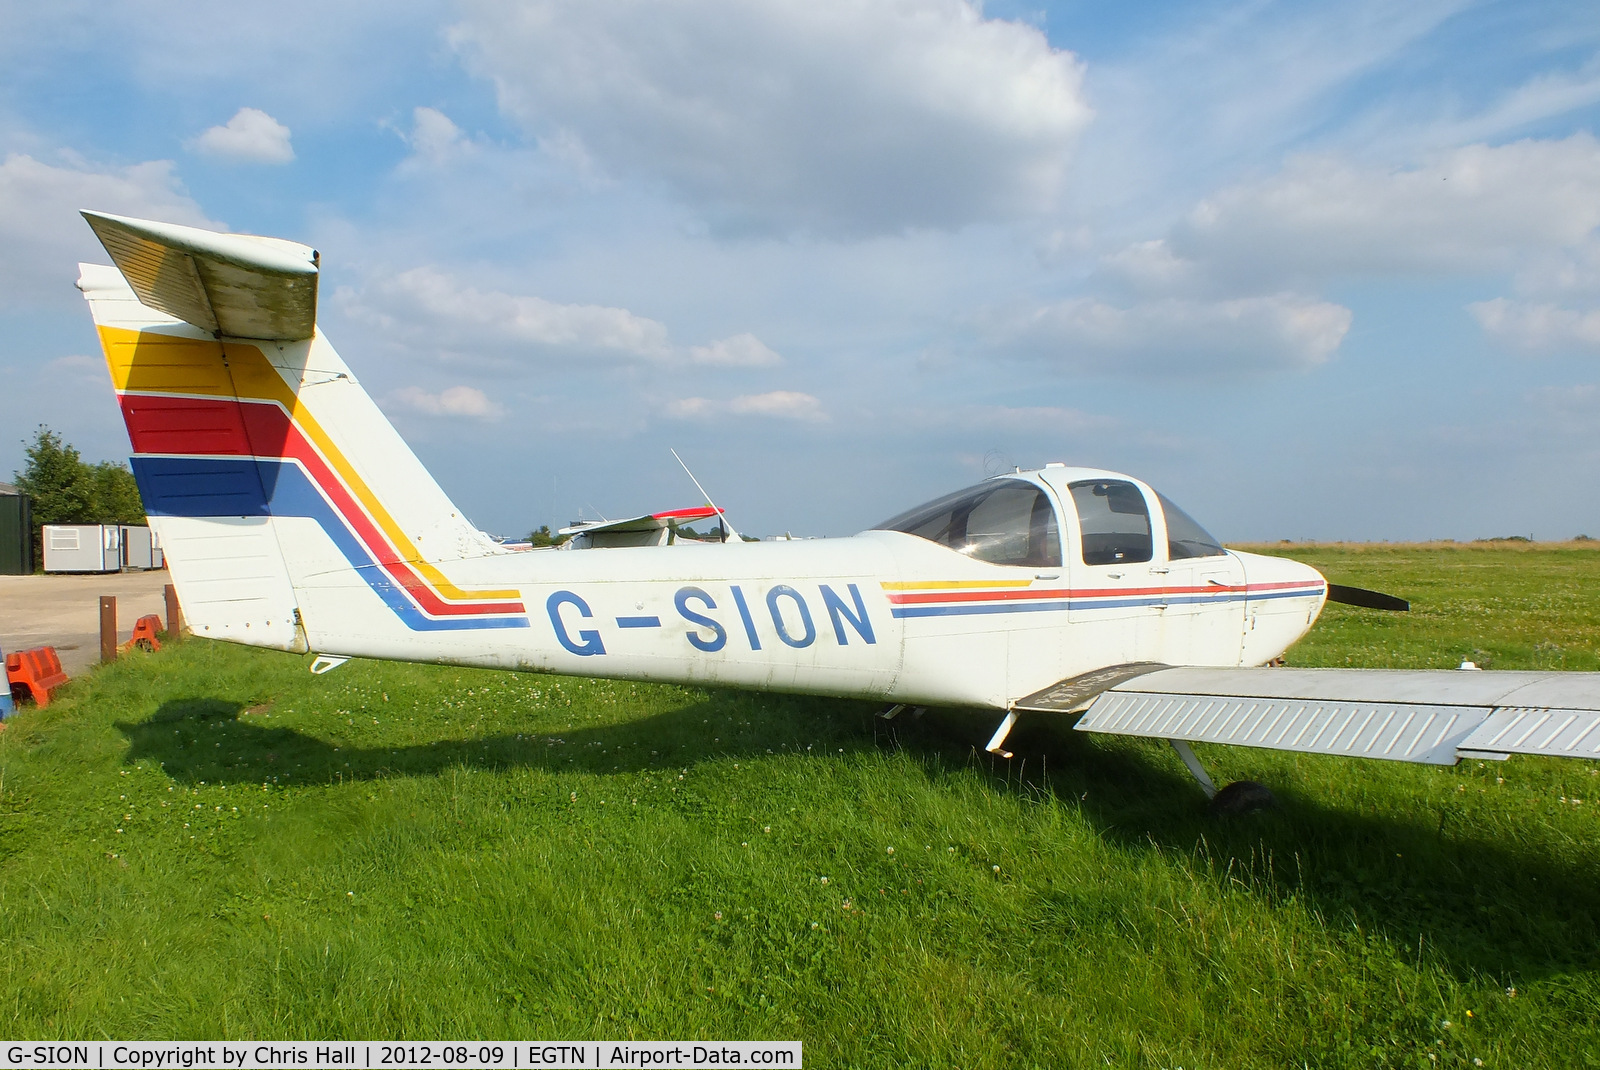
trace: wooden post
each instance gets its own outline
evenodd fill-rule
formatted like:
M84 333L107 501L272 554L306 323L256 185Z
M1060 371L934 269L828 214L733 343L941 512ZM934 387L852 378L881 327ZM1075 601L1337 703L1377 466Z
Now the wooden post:
M166 632L169 640L175 641L179 638L182 626L182 619L181 612L174 584L166 584L165 589L166 623Z
M116 596L101 596L99 600L100 616L100 656L102 664L116 661L118 650L117 617Z

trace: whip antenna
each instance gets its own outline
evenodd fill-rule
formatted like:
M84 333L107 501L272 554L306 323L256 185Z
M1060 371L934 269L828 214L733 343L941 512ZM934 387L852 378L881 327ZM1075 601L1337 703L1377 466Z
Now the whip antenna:
M726 544L731 534L737 541L740 537L728 523L722 509L718 507L687 465L674 449L669 450L710 506L715 510L719 521L720 541Z

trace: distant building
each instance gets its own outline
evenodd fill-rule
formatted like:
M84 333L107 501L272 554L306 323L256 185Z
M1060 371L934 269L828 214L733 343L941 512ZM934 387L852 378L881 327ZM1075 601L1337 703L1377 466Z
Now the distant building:
M0 482L0 574L20 575L31 574L34 566L33 529L30 498L12 484Z

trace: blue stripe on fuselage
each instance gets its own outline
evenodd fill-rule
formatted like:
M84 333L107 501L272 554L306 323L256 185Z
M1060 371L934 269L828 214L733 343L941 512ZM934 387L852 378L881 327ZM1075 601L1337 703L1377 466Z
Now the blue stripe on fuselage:
M1176 605L1213 604L1294 597L1312 597L1321 595L1321 589L1259 593L1231 592L1212 594L1163 596L1071 598L1067 600L1031 602L989 602L902 606L891 607L891 615L896 618L905 618L1055 611L1070 609L1075 611Z

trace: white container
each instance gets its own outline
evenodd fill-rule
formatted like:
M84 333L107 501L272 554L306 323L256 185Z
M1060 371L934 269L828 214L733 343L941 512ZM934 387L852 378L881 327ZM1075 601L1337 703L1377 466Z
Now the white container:
M43 567L46 572L75 573L95 573L120 571L122 564L122 546L121 529L115 525L44 525L41 532L43 541Z
M149 570L157 567L152 529L144 526L124 526L120 529L121 539L121 568L133 570Z

